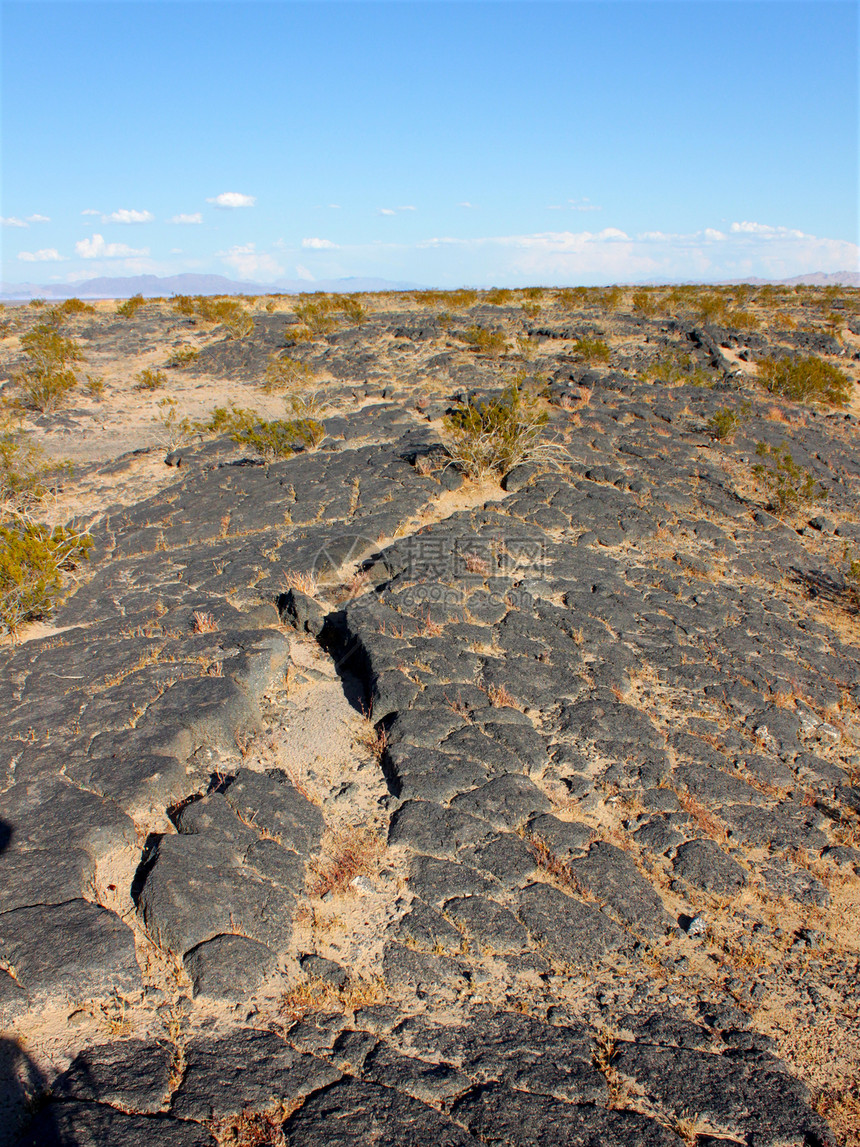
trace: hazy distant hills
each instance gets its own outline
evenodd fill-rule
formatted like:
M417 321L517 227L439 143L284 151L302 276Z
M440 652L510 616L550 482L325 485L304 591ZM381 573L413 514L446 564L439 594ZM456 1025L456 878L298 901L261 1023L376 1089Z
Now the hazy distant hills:
M3 284L0 297L8 299L26 299L36 297L51 299L62 299L74 296L81 298L126 298L139 293L147 297L169 296L174 295L289 294L318 291L337 292L361 292L416 289L417 284L374 278L351 277L331 280L282 280L265 284L249 281L236 281L220 275L186 273L170 276L143 275L127 277L100 277L68 284Z
M74 296L82 298L127 298L138 293L148 297L184 295L246 294L250 295L291 294L319 291L345 293L420 289L418 284L367 277L354 277L326 280L281 280L266 284L249 281L236 281L220 275L188 273L162 277L151 275L94 278L70 284L2 284L0 298L11 301L31 298L62 299ZM780 280L771 280L755 277L731 282L747 282L754 285L767 284L860 287L860 273L853 271L841 271L831 273L817 272ZM648 285L664 285L650 281Z

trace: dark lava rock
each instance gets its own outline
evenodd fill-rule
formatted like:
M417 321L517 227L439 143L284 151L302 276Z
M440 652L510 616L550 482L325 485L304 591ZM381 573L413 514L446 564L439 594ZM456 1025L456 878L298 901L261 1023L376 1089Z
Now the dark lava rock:
M87 1048L76 1056L69 1068L54 1081L50 1090L54 1099L87 1101L121 1107L139 1113L156 1113L169 1092L170 1078L175 1056L174 1048L169 1043L154 1043L135 1039Z
M732 895L747 884L747 878L743 869L714 842L710 840L693 840L679 846L672 862L674 871L681 877L696 888L725 895Z
M478 1147L479 1141L434 1108L389 1087L352 1079L344 1080L314 1095L286 1121L285 1130L291 1147L354 1147L358 1144L384 1143L409 1145L415 1147Z
M0 915L0 960L15 968L17 981L33 999L61 994L77 1000L117 992L130 992L141 987L140 972L136 959L133 933L121 919L110 911L79 898L65 904L17 909Z
M268 977L278 970L277 956L265 944L237 935L220 935L195 947L185 954L183 961L187 973L192 981L193 995L232 1001L239 1001L253 995Z

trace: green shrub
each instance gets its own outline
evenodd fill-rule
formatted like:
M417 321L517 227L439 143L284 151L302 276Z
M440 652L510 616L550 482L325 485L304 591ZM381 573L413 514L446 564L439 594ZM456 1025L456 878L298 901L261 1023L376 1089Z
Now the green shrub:
M116 307L116 314L126 318L132 318L136 315L137 311L145 305L146 301L142 295L138 293Z
M763 386L770 392L799 402L812 402L817 401L841 407L849 400L851 383L849 378L837 367L814 356L802 358L765 358L758 361L758 376Z
M42 449L34 444L26 434L7 427L0 429L0 522L5 521L8 516L25 512L46 493L45 478L48 471Z
M610 350L606 342L602 339L585 336L577 339L574 345L573 352L579 355L590 363L599 361L608 363L610 356Z
M105 390L105 384L103 378L99 376L87 375L87 382L85 388L86 392L96 401L100 401L103 398Z
M21 345L28 363L15 375L14 381L18 389L17 398L24 407L42 412L49 412L61 405L70 390L77 386L78 380L76 372L70 364L83 358L79 347L75 340L62 336L54 325L41 322L21 338Z
M161 439L162 443L170 452L187 444L192 438L195 431L195 424L186 416L180 417L175 399L168 397L163 397L158 404L158 411L156 416L161 425L162 431Z
M332 307L328 298L324 296L318 300L309 299L297 304L294 308L295 314L312 335L325 334L333 328L334 322L331 316Z
M169 357L166 364L167 368L183 368L189 366L195 362L199 356L199 349L189 345L186 345L174 348Z
M461 465L470 476L479 478L495 472L501 476L522 462L550 460L554 444L539 441L549 415L539 409L537 399L523 391L519 382L514 380L500 397L486 402L467 402L463 408L446 417L445 424L449 437L449 451L453 460Z
M794 510L824 499L828 493L825 488L817 484L812 474L795 462L786 443L778 447L759 442L756 453L767 462L753 466L753 472L762 480L768 491L770 500L769 505L778 516L782 516Z
M472 325L459 337L478 353L496 355L502 352L506 345L506 340L503 332L488 330L477 325Z
M68 527L53 527L24 520L12 522L0 528L0 631L14 634L24 622L49 616L63 594L63 573L74 569L86 558L93 543L91 538Z
M234 442L251 446L263 457L270 460L277 458L288 458L299 449L314 449L325 437L325 427L315 418L308 415L306 411L317 408L309 406L299 395L291 400L292 409L299 412L299 417L287 420L262 420L256 410L234 406L215 408L207 421L191 423L193 430L206 434L216 434L229 433Z
M299 447L316 447L324 436L325 432L323 425L313 420L282 420L260 421L255 426L234 431L231 436L235 442L250 445L267 460L290 458Z
M136 383L136 389L153 391L162 387L167 383L168 379L164 371L151 368L147 368L137 373L135 377Z
M656 300L653 292L643 288L635 290L632 297L632 304L635 311L647 316L653 315L656 309Z
M272 355L269 360L261 388L266 393L272 393L288 389L304 382L308 382L315 376L311 366L286 356Z
M716 440L725 441L730 441L736 432L748 419L752 409L750 403L744 403L737 411L729 408L720 408L712 416L706 424L706 429L710 436Z
M95 307L85 303L77 297L72 297L67 299L56 309L66 315L70 315L88 313L96 313Z

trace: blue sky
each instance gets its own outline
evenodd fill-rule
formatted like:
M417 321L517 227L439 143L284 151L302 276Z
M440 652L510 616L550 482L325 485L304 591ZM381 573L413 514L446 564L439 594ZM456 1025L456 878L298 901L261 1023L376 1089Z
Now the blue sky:
M441 286L555 284L790 275L858 268L858 5L840 0L660 0L427 2L138 0L29 2L2 5L3 282L71 282L96 276L203 271L262 281L371 276Z

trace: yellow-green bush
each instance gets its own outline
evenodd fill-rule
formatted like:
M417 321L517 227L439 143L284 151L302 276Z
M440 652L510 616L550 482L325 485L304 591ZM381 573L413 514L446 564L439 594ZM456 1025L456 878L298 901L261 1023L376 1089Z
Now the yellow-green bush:
M313 378L314 373L311 367L297 360L284 356L273 355L270 359L260 388L266 393L271 393L288 389L302 383L307 383Z
M502 475L522 462L545 460L549 455L552 444L540 442L543 428L548 420L548 414L540 409L537 398L524 392L518 381L513 381L500 397L486 402L467 402L461 409L446 417L445 424L449 437L448 447L452 458L471 476L480 478L494 472Z
M824 487L817 484L812 474L795 462L786 443L778 447L759 442L756 453L766 461L753 467L753 472L761 479L769 494L769 506L779 516L826 498L827 492Z
M577 339L573 347L573 352L579 355L588 362L608 362L610 357L610 350L605 340L584 336Z
M153 391L164 386L168 381L167 376L163 371L151 368L147 368L139 372L135 377L136 389Z
M464 331L460 337L474 350L479 353L491 355L501 354L506 345L506 340L503 332L485 329L477 325L472 325Z
M123 303L117 306L116 313L121 316L127 318L132 318L136 315L137 311L145 305L146 301L142 295L138 293L127 300Z
M758 361L758 377L764 387L770 392L796 401L807 402L819 401L830 405L843 406L850 397L851 381L838 367L814 356L799 358L765 358Z
M14 521L0 528L0 631L14 633L26 621L48 617L63 595L63 572L73 570L86 558L93 543L91 538L67 527L51 528L43 524L26 521Z
M15 375L16 397L22 406L42 412L49 412L61 405L70 390L77 386L78 380L76 372L70 364L83 358L76 340L64 337L52 323L40 323L21 338L21 345L27 360L26 365Z

